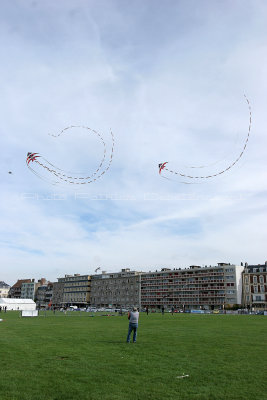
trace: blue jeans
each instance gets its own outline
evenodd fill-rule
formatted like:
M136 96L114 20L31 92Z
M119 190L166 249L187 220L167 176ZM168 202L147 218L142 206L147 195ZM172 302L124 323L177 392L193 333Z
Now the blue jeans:
M129 326L127 340L128 343L130 343L130 339L132 330L134 331L133 336L133 342L136 342L137 332L138 324L132 323L130 321Z

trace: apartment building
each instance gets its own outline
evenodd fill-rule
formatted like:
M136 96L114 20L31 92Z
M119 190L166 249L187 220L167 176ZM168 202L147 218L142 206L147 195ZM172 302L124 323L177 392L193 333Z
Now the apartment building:
M49 282L46 283L38 287L36 294L36 304L38 309L45 308L45 309L52 305L51 299L52 301L53 287L53 283Z
M46 287L45 296L45 300L44 298L46 306L47 307L51 307L52 305L53 288L53 284L52 282L48 282Z
M91 276L87 275L73 274L75 275L67 275L63 278L58 278L58 282L63 284L63 300L61 305L64 306L76 305L79 307L84 307L90 303L91 280ZM55 295L52 299L52 306L55 297Z
M64 282L60 281L58 282L53 282L53 287L51 300L53 309L54 308L59 308L63 306L64 305L63 301L64 293ZM61 279L63 278L59 278L57 279Z
M7 298L8 296L9 291L10 287L9 285L2 281L0 281L0 298Z
M42 285L41 280L37 282L35 282L35 279L32 279L31 282L23 282L21 286L21 298L24 299L31 299L35 301L38 287Z
M243 306L249 309L260 310L267 310L267 261L265 264L259 265L248 265L246 262L243 274Z
M158 308L164 307L169 308L174 307L182 310L199 309L222 309L233 306L235 304L241 304L242 288L242 280L241 275L244 267L233 265L226 263L218 263L218 265L213 267L209 267L191 266L186 269L172 269L164 268L160 271L144 273L141 278L141 303L143 307Z
M19 279L21 280L17 280L17 282L10 288L8 297L13 298L21 298L21 294L22 284L25 283L29 283L33 280L29 279Z
M37 309L40 309L45 308L46 304L45 303L45 297L46 285L41 285L43 286L39 286L36 292L36 300L35 298Z
M91 285L91 305L98 307L112 307L117 308L124 307L128 308L134 306L141 307L141 272L135 271L131 271L129 268L121 269L121 272L115 273L110 273L102 272L102 274L92 276Z

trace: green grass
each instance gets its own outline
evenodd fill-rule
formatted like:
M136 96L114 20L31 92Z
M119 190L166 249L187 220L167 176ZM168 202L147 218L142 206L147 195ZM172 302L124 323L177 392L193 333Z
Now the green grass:
M267 400L266 346L267 317L247 315L207 315L167 314L141 315L139 325L137 343L126 344L128 325L127 317L89 317L87 313L74 313L70 315L47 313L47 317L29 318L20 318L17 312L0 313L0 318L5 319L0 324L0 400L114 400L136 399L153 400L173 399L188 400ZM178 379L183 373L190 376L186 378Z

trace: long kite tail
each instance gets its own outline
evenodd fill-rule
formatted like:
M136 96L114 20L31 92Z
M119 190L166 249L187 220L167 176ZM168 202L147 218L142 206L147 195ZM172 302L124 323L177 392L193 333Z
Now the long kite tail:
M59 168L38 153L28 153L26 161L28 168L38 176L43 178L42 176L29 166L30 161L34 162L49 173L55 176L57 180L56 183L65 182L71 184L88 184L94 182L105 174L109 169L111 165L113 159L115 143L113 132L110 130L112 142L111 152L107 166L103 170L103 166L106 158L106 144L103 138L100 133L94 130L84 126L70 126L65 128L57 135L50 135L54 137L57 137L64 133L69 129L74 128L81 128L86 129L94 133L98 136L101 141L103 145L103 156L100 163L92 175L82 174L86 176L81 176L81 174L73 174L75 173L65 171Z
M160 169L159 173L162 173L161 172L163 168L167 171L173 174L178 175L184 178L195 179L207 179L215 177L220 175L231 169L240 159L243 155L247 146L250 135L252 122L252 115L250 103L248 99L244 93L244 95L248 106L249 112L249 122L248 131L244 145L241 152L240 153L236 159L227 167L221 171L214 174L207 175L201 176L193 176L181 173L181 172L176 171L166 168L165 165L167 163L159 164L159 166L164 164L164 167ZM195 167L190 167L193 168Z

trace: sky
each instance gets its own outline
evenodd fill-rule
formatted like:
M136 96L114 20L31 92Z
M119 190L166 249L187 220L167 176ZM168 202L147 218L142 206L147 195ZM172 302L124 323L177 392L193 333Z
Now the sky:
M267 113L267 2L263 0L165 0L56 0L2 1L0 7L0 41L2 60L0 67L1 92L0 101L0 166L1 186L0 209L0 279L11 285L19 279L44 277L53 282L67 274L94 274L97 267L108 272L118 272L124 267L146 272L162 268L185 268L191 265L215 265L219 262L261 264L267 260L266 251L267 227L266 221L267 179L266 139ZM56 185L33 174L26 166L27 152L37 152L63 170L93 174L103 156L103 144L93 132L80 128L69 129L67 134L53 137L69 126L85 126L100 133L106 145L106 168L112 147L111 129L115 140L114 154L110 169L96 182L85 185ZM191 180L164 171L159 175L158 163L166 162L169 169L194 176L216 174L231 165L241 152L249 132L249 110L246 97L250 103L252 120L248 143L243 155L235 165L225 173L209 179Z

